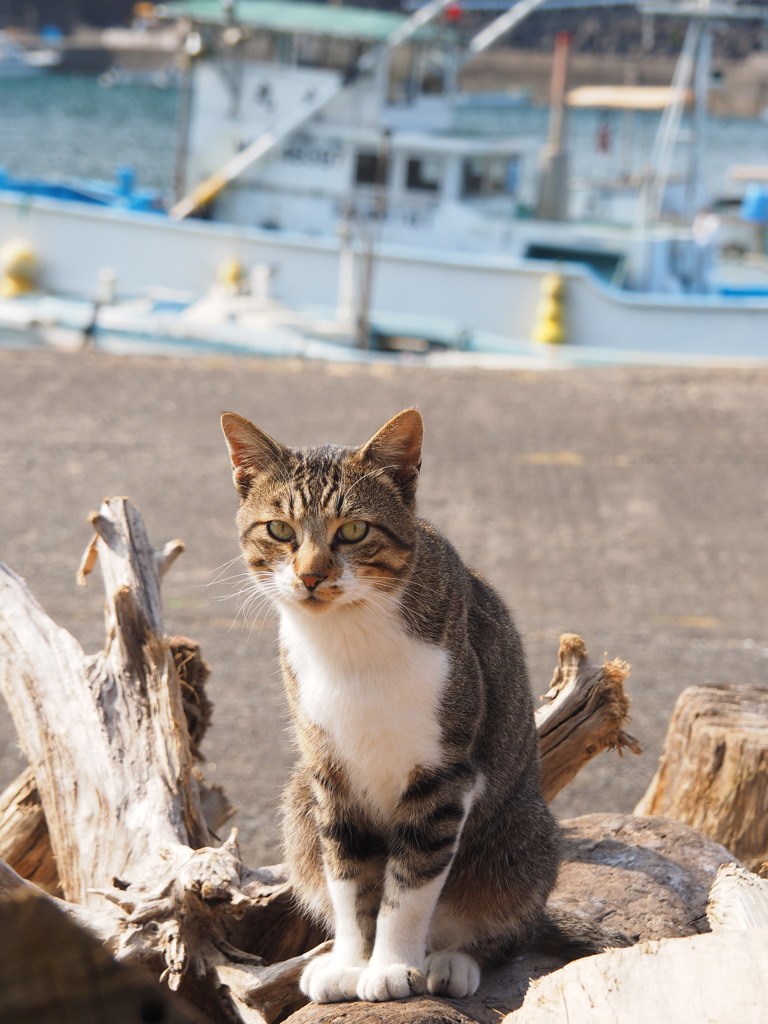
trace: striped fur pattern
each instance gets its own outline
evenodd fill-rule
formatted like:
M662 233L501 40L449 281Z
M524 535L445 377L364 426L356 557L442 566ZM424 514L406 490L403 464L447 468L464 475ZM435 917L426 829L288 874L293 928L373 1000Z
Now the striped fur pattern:
M244 418L228 413L222 418L240 498L237 520L243 552L256 588L278 608L284 682L299 749L299 759L284 799L284 846L298 898L334 934L334 951L309 963L301 980L303 991L316 1002L395 999L427 991L461 997L477 989L481 966L507 955L535 931L556 875L559 856L558 830L540 794L538 751L530 692L520 639L503 603L487 582L467 568L447 539L415 514L415 495L421 458L422 422L418 411L408 410L393 418L364 447L285 448Z

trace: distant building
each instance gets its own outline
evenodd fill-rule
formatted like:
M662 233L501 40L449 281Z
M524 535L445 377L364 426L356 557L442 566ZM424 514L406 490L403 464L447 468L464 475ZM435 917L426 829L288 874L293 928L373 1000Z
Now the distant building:
M135 0L0 0L0 27L18 26L36 31L48 25L55 26L65 32L70 32L79 25L91 25L101 27L124 24L130 21Z

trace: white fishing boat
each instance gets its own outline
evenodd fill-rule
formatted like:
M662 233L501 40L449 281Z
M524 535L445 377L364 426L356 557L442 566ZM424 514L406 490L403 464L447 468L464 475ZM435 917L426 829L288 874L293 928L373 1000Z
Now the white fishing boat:
M711 7L672 5L666 11L691 16L677 75L661 101L665 110L651 174L636 183L637 211L624 221L612 210L604 223L569 216L563 108L556 102L550 137L542 155L541 139L491 138L459 128L459 111L468 109L457 83L462 66L505 34L545 0L520 0L475 37L462 42L452 21L442 17L451 0L434 0L411 15L304 2L181 0L157 9L162 17L186 21L184 118L179 145L179 195L167 212L157 211L126 182L112 200L85 202L0 181L0 241L23 243L39 260L38 284L46 293L94 300L86 338L150 338L171 344L220 342L230 348L306 354L316 340L315 351L442 348L539 359L543 344L558 345L568 361L768 361L768 272L759 258L749 264L748 277L718 276L717 247L724 222L701 212L705 199L689 184L683 220L662 217L671 189L671 157L684 104L694 96L695 157L703 135ZM159 294L182 296L169 305Z

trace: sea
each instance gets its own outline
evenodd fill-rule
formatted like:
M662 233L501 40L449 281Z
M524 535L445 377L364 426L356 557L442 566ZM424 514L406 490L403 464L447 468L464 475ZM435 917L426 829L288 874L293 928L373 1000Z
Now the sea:
M174 194L177 154L179 98L178 90L134 83L105 87L95 75L72 74L0 79L0 168L13 176L112 179L120 167L133 167L140 186L157 190L170 200ZM568 114L569 171L574 179L608 181L638 173L647 166L659 121L659 114L640 112L629 114L577 109ZM711 197L738 197L745 187L728 178L733 164L768 164L768 122L757 119L710 117L703 146L702 175ZM549 117L548 108L528 105L476 109L464 116L467 131L546 141ZM684 172L688 147L680 145L676 150L673 172Z
M141 85L104 87L97 76L76 74L52 75L0 79L0 166L6 173L20 177L113 179L119 167L132 165L138 176L139 184L170 195L173 191L176 153L178 90Z

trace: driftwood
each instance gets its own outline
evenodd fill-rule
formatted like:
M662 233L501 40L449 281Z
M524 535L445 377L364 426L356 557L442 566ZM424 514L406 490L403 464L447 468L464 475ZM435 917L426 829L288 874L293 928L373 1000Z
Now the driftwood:
M47 824L33 772L27 766L0 796L0 859L4 860L25 878L54 895L61 895L57 866L52 852ZM169 637L168 644L182 689L182 700L193 756L199 757L200 745L210 721L212 708L205 691L205 683L210 671L201 654L198 644L184 636ZM199 779L199 788L204 817L211 833L218 834L233 814L233 809L220 786L209 787Z
M31 769L26 768L0 797L0 857L15 868L22 876L54 895L61 895L56 863L52 853L47 825L35 779Z
M89 572L98 557L107 593L107 642L104 652L88 658L71 635L51 622L20 579L4 566L0 571L0 655L4 669L0 681L40 795L65 900L87 912L93 929L105 937L119 959L151 964L173 990L181 987L208 1011L230 1018L263 1022L284 1011L302 967L312 930L304 921L295 924L300 954L272 967L255 954L233 947L231 939L249 918L263 916L265 887L276 898L287 886L249 871L240 861L235 831L222 846L214 847L203 812L177 669L162 623L159 579L182 549L176 541L157 552L151 547L140 514L124 499L111 499L91 518L96 534L81 571Z
M565 1018L570 1024L591 1024L596 1020L620 1020L624 1024L661 1024L671 1020L679 1024L698 1024L702 1021L745 1024L764 1024L768 998L768 882L733 861L720 868L711 889L707 913L713 933L646 941L628 949L615 949L534 980L519 1010L504 1018L505 1024L557 1024Z
M710 893L707 909L707 915L712 931L741 931L759 929L768 930L768 881L736 863L729 863L720 867Z
M724 847L687 825L669 819L618 814L589 814L563 822L564 847L561 871L550 902L554 908L600 923L606 931L624 933L635 941L688 936L708 930L708 908L712 887L722 865L742 866Z
M183 1005L167 989L151 979L143 970L117 963L98 939L77 924L53 902L32 889L22 888L4 898L0 910L2 925L0 929L0 1019L5 1024L46 1024L53 1021L83 1024L134 1024L161 1020L165 1024L202 1024L205 1018Z
M307 959L323 948L322 936L295 912L288 881L280 869L250 869L241 862L234 830L224 844L214 846L211 833L229 813L221 793L207 799L193 759L210 712L202 685L206 671L195 645L164 635L159 580L183 547L176 541L154 552L137 509L124 499L109 499L91 519L96 533L80 571L83 579L99 561L107 595L107 642L104 652L88 658L73 638L50 621L18 577L0 566L0 681L31 768L4 800L5 818L0 818L0 853L11 854L11 867L0 864L0 896L32 906L31 883L10 870L22 868L53 891L57 883L66 900L45 899L79 927L85 920L120 962L145 965L215 1021L273 1022L301 1004L296 981ZM630 878L671 878L643 908L644 921L630 916L621 923L640 938L696 930L704 915L701 906L718 864L733 858L714 845L684 872L695 894L675 911L670 893L680 894L681 826L599 821L573 825L571 865L587 873L559 888L554 899L582 916L615 924ZM579 637L564 636L553 683L538 714L545 790L550 799L599 749L627 747L638 753L639 744L624 732L628 706L621 687L628 667L616 662L592 668ZM504 993L463 1008L437 1000L378 1007L345 1006L345 1019L382 1020L495 1020L514 1005ZM558 965L519 962L519 999L530 977ZM294 1023L321 1019L334 1008L307 1007L297 1012ZM46 830L53 860L42 855ZM589 851L601 850L592 868ZM45 815L36 809L35 786Z
M504 1019L506 1024L554 1024L566 1018L570 1024L590 1024L595 1020L620 1020L626 1024L658 1024L671 1020L679 1024L697 1024L701 1021L763 1024L768 1004L768 881L726 855L710 887L705 920L693 921L692 932L711 927L711 935L676 932L665 918L652 941L641 941L630 949L615 949L534 980L519 1009ZM665 814L696 827L695 836L707 834L756 867L768 859L768 693L752 686L689 687L680 697L670 723L658 771L635 811L636 815ZM634 869L624 876L627 905L636 911L649 892L645 877L637 887L637 842L629 842L615 853L616 861ZM568 891L573 881L568 877L579 862L567 855L558 886ZM608 907L600 919L610 928L621 927L621 907ZM665 870L672 902L680 892L680 879L673 868ZM644 906L643 918L666 917L669 908ZM605 880L598 875L591 890L602 904ZM664 819L637 816L629 821L631 829ZM677 836L669 846L679 867L681 844ZM711 881L711 863L700 865ZM601 874L608 864L600 857ZM591 918L600 916L593 907Z
M543 699L548 702L536 712L536 721L542 758L542 789L546 799L551 800L564 788L587 762L604 750L616 749L621 756L624 747L639 755L642 750L640 743L623 730L629 716L629 700L623 688L630 667L626 662L615 660L599 666L590 665L583 639L574 634L563 634L560 639L558 664L548 690Z
M708 934L643 943L628 949L618 949L569 965L533 983L521 1009L504 1018L504 1024L591 1024L596 1021L620 1021L624 1024L700 1024L705 1021L715 1024L764 1024L768 999L768 972L764 969L768 950L768 932L763 930L728 934Z
M636 814L660 814L686 822L719 841L750 867L757 869L768 859L768 691L753 685L689 686L679 697L670 722L658 770L635 810Z

